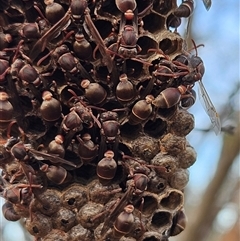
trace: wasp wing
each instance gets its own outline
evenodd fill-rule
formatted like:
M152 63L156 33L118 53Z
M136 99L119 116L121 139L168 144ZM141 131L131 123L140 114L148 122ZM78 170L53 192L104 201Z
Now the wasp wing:
M32 149L29 149L29 153L30 152L39 160L48 160L52 162L53 163L61 163L71 166L76 167L76 165L71 162L66 160L62 158L57 155L53 154L50 154L43 152Z
M33 61L37 58L40 53L43 52L48 42L57 37L61 31L67 27L70 23L71 22L70 19L71 16L70 11L67 11L63 18L61 19L46 32L35 44L32 49L29 55L29 58Z
M199 86L198 90L199 96L199 98L206 112L210 118L215 134L218 135L221 131L221 122L218 114L207 92L201 80L199 82L198 80Z
M103 65L104 63L107 67L110 74L111 73L113 69L113 62L109 54L102 38L97 29L92 21L89 11L89 9L87 9L85 15L85 22L88 28L90 33L97 44L98 46L98 48L102 56Z

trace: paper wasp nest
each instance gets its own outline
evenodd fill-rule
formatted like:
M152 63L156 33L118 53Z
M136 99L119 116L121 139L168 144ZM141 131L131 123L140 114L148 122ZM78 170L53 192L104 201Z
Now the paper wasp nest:
M187 168L194 164L197 155L185 138L194 129L194 117L186 111L195 103L196 94L192 88L195 82L200 80L204 72L203 61L196 55L191 55L184 48L184 41L177 31L182 19L191 16L193 8L193 0L186 0L179 7L175 0L164 1L140 0L101 0L17 1L0 1L0 19L1 23L0 36L0 114L1 144L0 165L2 172L0 183L1 195L6 201L2 208L4 217L10 221L25 220L26 228L37 240L78 240L87 241L98 240L113 241L118 240L165 241L184 230L186 223L184 211L184 189L187 184L189 175Z

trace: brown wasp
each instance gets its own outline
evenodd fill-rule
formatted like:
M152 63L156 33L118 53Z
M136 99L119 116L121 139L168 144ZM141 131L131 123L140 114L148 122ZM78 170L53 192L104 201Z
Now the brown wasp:
M130 59L140 62L147 65L152 65L142 60L138 54L142 50L140 46L137 44L138 38L138 22L139 18L138 17L145 14L152 6L152 4L151 4L145 8L142 12L138 14L137 3L133 0L126 1L122 1L116 0L116 4L118 9L122 12L119 29L118 39L117 42L109 46L109 49L112 53L114 57L116 55L125 60Z
M191 90L196 82L200 83L199 84L199 97L202 104L212 123L215 134L219 134L221 130L221 124L220 119L216 110L202 82L202 78L204 74L205 70L202 59L198 56L197 52L197 48L204 45L201 44L197 46L193 40L192 41L197 55L190 55L186 50L185 54L180 55L172 61L169 61L168 56L164 55L167 60L162 60L161 63L165 65L166 63L171 68L166 68L166 66L162 66L160 65L158 69L153 74L158 78L162 76L167 77L179 78L182 86L186 86L187 90ZM189 97L194 101L195 97L193 91L193 95L190 93ZM153 103L157 104L157 99ZM166 70L169 69L169 70L166 74ZM168 91L167 88L164 92ZM149 51L153 51L151 48Z
M75 0L71 1L70 6L68 10L63 17L50 28L35 44L32 49L29 56L32 61L34 61L38 56L41 52L43 52L47 45L47 43L60 34L58 33L62 31L65 29L69 26L71 22L71 17L73 20L73 22L78 22L82 17L87 7L87 1L85 0Z
M104 153L109 149L113 151L116 159L117 155L118 149L120 134L120 125L118 115L116 112L112 111L106 111L100 114L100 121L101 123L100 128L101 140L99 152L99 158L102 158Z
M36 43L33 47L29 55L29 58L33 61L37 58L40 53L43 52L46 47L48 41L54 39L59 32L68 26L70 17L70 11L67 11L63 18L61 19L46 32Z
M217 136L221 131L221 122L218 114L206 90L202 82L202 78L205 71L205 70L202 59L198 56L197 51L197 47L194 41L192 41L196 52L196 55L189 56L189 54L185 60L186 61L187 61L187 67L189 68L189 73L185 75L182 79L183 86L184 85L194 85L195 81L199 83L199 89L198 87L199 97L201 102L212 123L213 129ZM179 61L173 61L178 65L182 66L186 66L186 62L184 65Z
M113 224L115 220L117 217L132 198L133 193L134 189L134 186L129 186L129 187L125 193L120 200L116 202L107 218L105 220L103 227L101 231L101 235L103 236Z
M11 153L16 159L21 161L26 160L27 160L32 156L38 160L40 161L44 160L48 160L53 163L60 163L75 167L77 166L71 162L60 157L58 155L45 153L46 152L36 150L29 144L25 144L15 141L18 142L11 147L7 146L5 147L8 149L10 148Z
M52 40L57 34L67 28L70 23L71 17L78 26L78 23L83 16L85 16L84 20L88 28L90 33L94 39L98 44L98 47L101 54L103 58L102 60L105 66L106 65L107 66L109 73L111 73L113 67L111 58L107 52L107 48L103 47L105 46L103 41L91 18L90 14L90 10L87 7L87 1L83 0L82 1L74 0L71 3L69 10L67 11L63 18L62 18L45 33L36 43L33 47L32 51L30 53L29 57L34 61L40 53L44 50L46 46L48 41Z
M85 12L85 22L88 27L91 34L94 40L96 41L97 45L98 48L102 56L102 60L103 64L107 66L109 72L110 74L113 70L113 66L111 57L108 52L107 48L105 46L104 42L97 29L92 21L89 11L89 9L88 8Z

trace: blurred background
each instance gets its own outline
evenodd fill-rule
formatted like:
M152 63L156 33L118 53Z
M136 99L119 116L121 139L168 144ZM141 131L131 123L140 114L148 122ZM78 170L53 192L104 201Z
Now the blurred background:
M239 93L240 83L239 66L240 68L239 41L239 19L240 9L238 0L213 0L212 5L209 11L205 10L202 0L195 0L195 9L190 24L189 39L193 39L197 44L203 44L206 46L198 48L198 54L203 60L205 67L205 74L203 78L203 82L206 89L220 116L223 128L223 132L217 137L211 128L211 123L199 100L189 111L195 116L195 130L191 132L188 137L190 144L194 147L198 154L197 162L190 168L190 180L185 191L185 208L188 219L188 223L184 232L177 236L170 238L170 241L240 241L240 214L240 159L239 155L240 143L240 97ZM33 239L24 232L20 222L7 222L2 215L0 209L0 241L29 241ZM184 35L187 23L183 23L182 28L178 30ZM4 200L0 198L0 206L4 204ZM177 2L181 4L181 0Z

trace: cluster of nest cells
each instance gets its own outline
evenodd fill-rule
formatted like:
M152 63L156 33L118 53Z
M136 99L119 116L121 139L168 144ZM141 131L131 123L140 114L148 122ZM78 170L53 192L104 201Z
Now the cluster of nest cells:
M23 219L28 232L40 241L61 240L91 241L95 240L110 241L167 241L172 236L178 235L186 226L186 217L184 211L184 190L189 178L188 168L196 161L196 153L185 137L194 129L194 117L186 110L194 104L196 95L192 87L196 81L200 80L204 72L203 62L196 54L192 55L184 49L184 41L177 30L181 23L181 19L189 17L193 9L193 0L187 0L178 5L175 0L94 0L61 0L57 1L9 0L0 4L0 129L0 166L2 170L0 182L0 195L7 201L3 204L2 211L7 220L12 221Z

